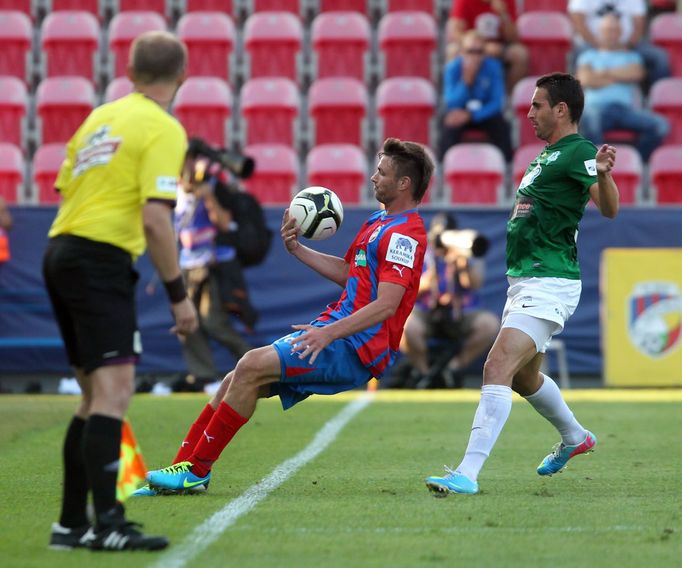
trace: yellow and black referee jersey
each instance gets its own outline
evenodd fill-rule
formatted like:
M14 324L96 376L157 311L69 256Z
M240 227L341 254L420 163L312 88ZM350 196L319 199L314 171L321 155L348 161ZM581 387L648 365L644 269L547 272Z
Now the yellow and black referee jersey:
M187 147L186 132L180 123L155 102L138 92L95 108L68 143L65 158L54 185L64 197L49 233L50 238L62 234L71 234L95 241L108 243L128 251L135 259L143 253L146 245L142 223L142 209L147 200L164 200L173 205L176 199L178 182Z

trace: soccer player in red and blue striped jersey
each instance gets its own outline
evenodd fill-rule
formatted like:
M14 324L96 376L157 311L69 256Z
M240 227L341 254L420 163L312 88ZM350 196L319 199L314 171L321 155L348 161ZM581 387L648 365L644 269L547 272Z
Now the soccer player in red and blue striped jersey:
M384 143L376 171L371 179L376 199L384 207L369 217L342 258L319 252L300 244L294 220L285 210L281 231L282 238L289 253L321 275L344 288L340 298L310 324L292 325L295 331L270 345L251 350L240 359L234 370L228 373L215 396L192 426L172 466L147 473L150 486L138 493L151 496L160 490L183 491L204 487L210 479L212 466L232 438L254 413L258 399L278 395L285 410L313 394L334 394L362 386L373 377L381 378L396 358L404 325L416 299L426 246L426 230L416 208L427 189L434 166L429 156L419 144L389 138Z

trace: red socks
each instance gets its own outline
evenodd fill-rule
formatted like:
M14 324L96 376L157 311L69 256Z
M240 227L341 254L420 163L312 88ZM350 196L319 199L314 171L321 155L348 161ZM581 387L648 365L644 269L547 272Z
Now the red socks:
M205 477L210 471L213 464L219 457L223 450L238 431L248 420L239 414L230 406L224 402L221 402L210 421L203 431L199 441L195 445L194 450L188 460L193 464L192 472L199 477Z
M175 464L180 462L187 461L202 436L204 430L213 416L215 412L211 405L207 404L190 428L177 453L172 463Z

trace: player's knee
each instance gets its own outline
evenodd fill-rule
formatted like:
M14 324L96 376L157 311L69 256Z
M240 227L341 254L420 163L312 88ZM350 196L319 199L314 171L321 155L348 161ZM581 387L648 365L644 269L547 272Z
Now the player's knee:
M232 381L238 382L243 385L243 384L257 381L262 374L263 366L262 359L257 350L251 350L242 356L235 367L234 375Z
M508 377L507 365L504 359L491 351L488 356L484 364L484 384L509 384L511 377Z

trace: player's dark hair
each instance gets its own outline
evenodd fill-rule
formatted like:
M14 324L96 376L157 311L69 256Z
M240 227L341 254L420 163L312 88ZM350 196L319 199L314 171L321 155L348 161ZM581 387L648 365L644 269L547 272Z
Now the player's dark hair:
M577 124L582 116L584 105L584 94L580 81L570 74L557 72L544 75L538 78L536 82L536 87L545 89L547 93L550 106L553 107L562 102L566 104L569 110L571 122Z
M142 34L135 39L130 47L129 61L135 81L144 84L173 81L182 76L187 64L187 51L185 45L173 34L163 31L150 31Z
M382 152L378 156L386 156L392 159L395 166L397 177L409 177L412 183L412 196L418 204L422 199L428 187L434 169L434 165L433 161L423 146L414 142L404 141L394 138L389 138L384 141Z

